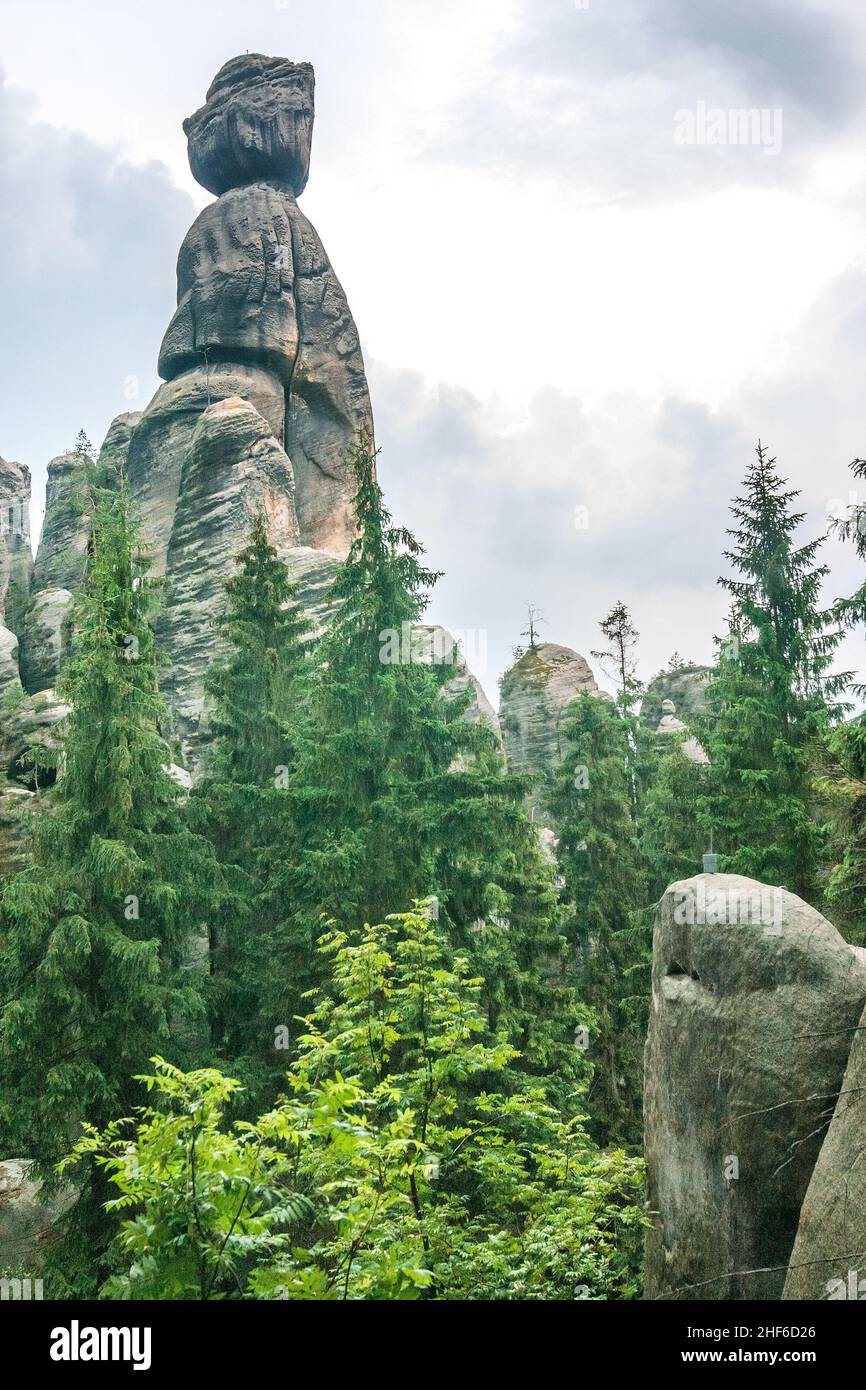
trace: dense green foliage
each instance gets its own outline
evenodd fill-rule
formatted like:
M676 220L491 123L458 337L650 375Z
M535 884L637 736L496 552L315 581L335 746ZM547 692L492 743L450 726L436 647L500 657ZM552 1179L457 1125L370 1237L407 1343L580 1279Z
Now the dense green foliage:
M640 1143L642 1071L641 1056L646 1028L649 954L646 869L640 847L633 789L635 760L630 725L609 702L585 693L576 700L562 729L566 749L551 806L559 832L558 855L563 877L564 897L570 906L569 937L579 996L594 1010L589 1056L595 1066L589 1109L604 1139Z
M307 623L287 571L269 540L264 518L256 518L248 544L236 558L236 573L227 583L227 609L220 626L227 645L226 657L210 668L205 682L212 704L213 747L206 771L192 800L191 810L232 879L233 892L210 922L211 1033L216 1054L231 1059L255 1093L282 1058L274 1052L274 1021L295 1017L304 990L311 984L312 945L309 934L296 935L281 890L281 862L298 851L293 802L285 793L295 756L307 678Z
M814 897L821 854L821 826L814 813L813 769L818 750L829 726L833 702L846 680L828 675L839 636L830 612L821 610L819 594L828 569L815 561L821 539L796 547L793 536L805 517L791 508L797 493L789 489L761 444L745 479L744 493L731 504L736 526L729 531L734 547L726 553L736 576L720 580L733 599L728 631L708 693L706 715L695 724L712 763L701 819L712 831L724 868L770 883L780 883L807 898Z
M515 1087L517 1054L504 1037L491 1035L481 1003L483 987L423 904L415 910L355 933L330 932L319 948L329 964L329 987L310 1016L289 1073L290 1094L257 1121L225 1128L222 1117L237 1085L213 1070L184 1075L158 1059L150 1081L160 1100L135 1120L114 1122L103 1135L90 1129L76 1147L76 1160L96 1158L118 1192L111 1209L130 1214L117 1238L116 1271L103 1290L114 1297L346 1299L630 1297L637 1291L643 1213L640 1163L619 1151L601 1155L586 1135L579 1114L567 1117L549 1102L542 1087Z
M34 818L32 860L4 881L0 898L0 1059L4 1078L0 1099L0 1152L31 1154L44 1174L64 1154L81 1118L101 1125L139 1098L134 1077L158 1043L173 1037L182 1056L185 1036L204 1018L199 975L184 968L196 924L208 917L219 876L210 847L186 827L177 787L166 772L170 753L156 730L161 710L152 632L147 620L150 597L123 486L104 487L92 473L90 487L91 551L86 580L78 600L73 651L57 690L68 706L61 772L50 806ZM75 1220L90 1220L85 1201L75 1211ZM88 1240L98 1254L98 1232L89 1229Z
M504 1027L530 1067L568 1079L583 1069L570 1043L578 1011L560 967L565 946L552 874L524 808L525 784L507 775L492 731L461 719L469 694L444 691L455 675L456 650L439 652L414 631L435 576L421 564L421 547L407 531L392 525L375 478L372 454L360 447L355 456L357 539L333 586L334 617L307 661L303 657L289 582L261 533L240 558L240 573L230 586L229 663L214 676L216 751L213 769L202 790L221 853L231 841L233 862L244 862L251 884L246 914L224 933L238 945L213 957L216 999L234 997L227 1011L233 1026L220 1021L215 1033L223 1060L248 1078L250 1062L270 1047L273 1067L284 1068L273 1038L293 1035L302 992L312 984L316 940L331 918L350 930L398 911L412 898L433 897L443 925L485 979L484 1003L490 1028ZM254 722L243 716L249 705L265 714Z
M171 780L151 623L154 598L122 479L99 477L82 440L77 505L92 527L86 579L75 608L73 649L58 691L69 706L59 759L39 759L31 854L0 883L0 1152L32 1155L42 1176L60 1168L77 1198L59 1229L48 1271L53 1294L172 1299L626 1299L640 1294L642 1050L648 1012L652 906L670 882L699 872L702 850L719 850L724 868L792 888L826 910L852 940L866 939L866 736L863 718L843 723L845 676L829 675L840 629L866 614L862 592L823 612L817 541L796 545L802 515L762 445L733 507L730 629L711 676L705 710L688 721L711 761L694 762L683 735L653 733L638 718L637 629L623 602L603 618L601 662L617 688L614 701L583 694L559 717L561 761L537 796L557 837L554 857L526 812L529 780L510 776L492 730L466 718L472 694L458 658L421 625L435 578L416 539L388 516L368 448L355 451L357 537L332 587L329 624L314 636L293 581L258 518L227 585L222 656L206 679L211 737L207 764L190 796ZM536 651L539 615L533 608L525 635ZM859 517L846 531L866 555Z

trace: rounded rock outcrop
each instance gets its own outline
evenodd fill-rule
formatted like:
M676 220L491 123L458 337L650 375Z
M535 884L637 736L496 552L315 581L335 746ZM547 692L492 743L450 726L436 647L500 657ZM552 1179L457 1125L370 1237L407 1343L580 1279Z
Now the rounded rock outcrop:
M197 182L216 195L261 178L285 180L296 196L301 193L308 179L314 112L314 72L311 65L258 54L247 54L233 58L220 68L207 92L205 104L184 122L190 165Z
M650 1024L645 1056L645 1148L649 1208L654 1222L647 1235L645 1297L697 1300L779 1299L803 1201L843 1078L850 1045L866 999L866 967L827 919L793 893L732 874L701 874L670 886L659 903L654 930Z

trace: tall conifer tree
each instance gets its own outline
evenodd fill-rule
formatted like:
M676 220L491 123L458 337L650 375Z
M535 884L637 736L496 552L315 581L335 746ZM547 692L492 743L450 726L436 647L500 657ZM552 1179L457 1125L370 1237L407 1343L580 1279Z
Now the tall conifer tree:
M236 573L227 583L227 611L219 626L229 646L226 656L212 667L205 682L214 707L211 721L214 743L207 769L193 797L193 809L222 862L232 873L234 892L211 927L212 1035L218 1053L231 1061L243 1078L252 1102L263 1075L284 1071L285 1054L275 1049L275 1019L298 1012L303 991L310 986L314 952L309 934L297 938L279 885L282 864L297 853L294 798L288 795L308 663L306 635L309 625L286 567L269 541L264 516L255 518L247 546L236 556Z
M98 1124L141 1099L135 1080L158 1043L182 1059L190 1052L172 1033L173 1023L188 1038L188 1021L202 1014L200 973L188 968L191 935L211 907L218 876L206 843L185 829L178 788L165 770L171 755L157 728L163 708L157 690L153 637L146 618L150 599L123 483L102 487L91 471L88 507L93 526L86 577L76 607L72 655L58 682L58 695L69 704L56 786L34 819L32 862L4 882L0 899L0 1151L28 1154L45 1176L66 1150L82 1118ZM97 1263L103 1222L95 1195L85 1192L73 1211L79 1225L94 1221L85 1238Z
M711 759L706 815L725 868L814 897L822 830L814 814L813 763L846 676L828 674L839 636L830 612L821 610L821 590L828 568L816 562L821 538L797 547L793 538L805 515L791 506L799 493L789 488L760 442L745 480L744 491L731 506L736 525L728 531L734 543L726 555L736 574L719 581L733 598L728 639L721 647L719 662L708 688L706 712L695 721L695 731Z
M639 845L632 796L631 754L628 725L611 703L585 692L571 705L563 725L564 757L558 771L552 806L559 835L557 850L563 881L563 896L569 911L568 931L574 954L578 994L594 1012L587 1056L595 1069L588 1105L603 1142L640 1143L641 1128L642 1048L645 1035L649 989L649 944L647 876Z
M410 899L433 897L454 944L468 949L487 981L486 1005L491 1026L507 1028L534 1065L546 1068L570 1040L572 1004L562 984L561 957L564 948L551 872L523 806L524 784L506 775L493 733L484 724L471 725L462 718L469 695L445 699L442 689L455 674L451 660L430 660L429 644L417 643L412 627L423 614L436 575L423 565L421 547L410 533L392 523L375 478L372 454L362 446L355 452L357 538L333 588L337 614L318 646L305 726L291 787L298 838L297 849L274 872L298 935L315 939L328 917L348 929L383 919Z

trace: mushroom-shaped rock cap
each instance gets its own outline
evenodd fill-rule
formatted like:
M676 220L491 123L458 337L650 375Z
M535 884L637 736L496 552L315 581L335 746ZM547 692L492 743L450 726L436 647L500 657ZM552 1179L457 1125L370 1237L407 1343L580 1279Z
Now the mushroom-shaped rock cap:
M215 195L258 179L278 179L289 183L297 197L307 183L314 114L314 72L311 65L258 54L247 54L230 59L219 71L207 92L206 104L184 121L190 165L195 179Z

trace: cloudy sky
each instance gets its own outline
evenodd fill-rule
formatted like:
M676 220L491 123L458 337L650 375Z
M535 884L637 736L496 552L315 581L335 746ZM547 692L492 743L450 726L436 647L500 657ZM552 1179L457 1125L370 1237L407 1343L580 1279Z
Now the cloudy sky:
M727 605L717 584L728 508L760 435L803 496L809 538L850 498L849 460L866 452L866 138L866 7L854 0L209 0L0 0L0 454L26 462L35 474L38 520L46 463L84 428L98 443L116 412L143 407L156 387L156 351L173 309L175 253L191 219L210 197L190 177L180 121L200 104L216 68L244 49L313 61L318 81L312 173L302 204L323 237L359 324L370 376L384 484L392 511L425 542L433 566L444 571L431 616L467 634L467 649L492 697L531 600L544 614L543 636L587 653L599 644L597 622L617 598L630 604L641 633L641 673L650 677L673 652L706 661ZM860 573L855 557L832 541L829 598L852 589ZM861 634L851 640L844 662L866 673ZM755 109L763 118L741 124L737 112Z

